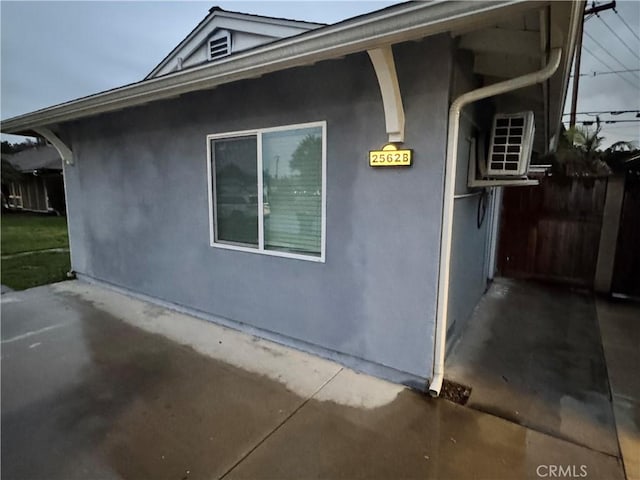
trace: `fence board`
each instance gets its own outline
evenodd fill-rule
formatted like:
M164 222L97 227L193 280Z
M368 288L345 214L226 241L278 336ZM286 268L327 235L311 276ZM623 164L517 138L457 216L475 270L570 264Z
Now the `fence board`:
M564 282L581 286L592 287L595 272L606 189L607 178L567 178L544 177L539 186L507 188L503 197L502 216L498 257L498 269L501 275L522 278L534 278Z
M640 298L640 173L633 171L628 171L626 177L625 190L616 253L615 265L612 286L612 292Z

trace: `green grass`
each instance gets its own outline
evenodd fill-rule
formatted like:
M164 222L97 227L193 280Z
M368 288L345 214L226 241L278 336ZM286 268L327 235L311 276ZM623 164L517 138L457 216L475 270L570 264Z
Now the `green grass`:
M44 216L17 214L2 215L1 224L1 251L2 255L55 248L68 248L67 222L65 217Z
M20 290L51 283L61 281L66 279L66 274L70 269L70 261L68 252L41 252L32 254L10 258L2 260L1 271L1 283L10 287L15 290Z
M0 267L0 282L18 291L36 286L57 282L66 279L66 274L70 269L69 252L42 252L41 250L56 248L68 248L68 242L66 218L62 217L41 216L24 214L8 214L1 217L1 252L3 256L13 254L25 252L35 252L2 259Z

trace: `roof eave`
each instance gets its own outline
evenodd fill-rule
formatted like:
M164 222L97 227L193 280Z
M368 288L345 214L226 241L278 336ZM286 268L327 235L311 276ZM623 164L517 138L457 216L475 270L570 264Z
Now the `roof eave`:
M564 45L563 60L561 67L561 97L558 101L559 105L555 118L550 119L552 130L550 134L553 138L547 146L547 151L555 151L557 147L562 125L562 116L568 90L569 77L576 52L578 42L579 26L584 20L584 11L586 4L586 0L574 0L571 10L571 16L569 20L569 29L567 33L567 40Z
M271 43L245 53L239 53L219 62L143 81L11 118L2 122L0 129L3 133L16 134L25 134L38 127L52 126L64 122L174 97L193 91L208 89L238 80L256 77L272 72L342 56L381 46L420 38L445 32L468 25L489 20L497 11L506 14L512 11L525 10L548 2L526 2L522 0L502 0L473 2L453 1L444 1L404 4L299 35Z

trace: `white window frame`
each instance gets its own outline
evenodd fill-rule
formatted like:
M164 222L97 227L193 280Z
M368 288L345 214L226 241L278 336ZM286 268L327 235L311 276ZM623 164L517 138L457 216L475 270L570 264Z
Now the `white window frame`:
M327 135L327 121L322 121L313 122L258 129L212 134L207 135L206 140L207 156L206 160L207 168L210 236L210 246L216 248L302 260L316 262L325 263L326 242L326 169ZM262 134L266 133L299 129L321 127L322 131L322 156L321 243L320 256L309 255L265 249L264 244L263 166L262 149ZM229 139L256 135L257 151L258 237L258 248L228 243L223 243L215 241L215 219L216 211L214 203L215 186L213 180L211 141L221 139Z

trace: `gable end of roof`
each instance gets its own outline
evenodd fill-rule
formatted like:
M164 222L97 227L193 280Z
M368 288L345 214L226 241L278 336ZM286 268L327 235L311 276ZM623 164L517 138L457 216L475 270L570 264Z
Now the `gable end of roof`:
M239 33L258 34L264 37L263 44L286 37L295 35L324 26L325 24L237 12L229 11L216 6L210 8L207 16L147 75L144 80L164 75L176 71L176 65L181 70L181 63L197 49L202 46L217 29L224 28L235 31ZM231 24L234 28L225 27L225 23Z

